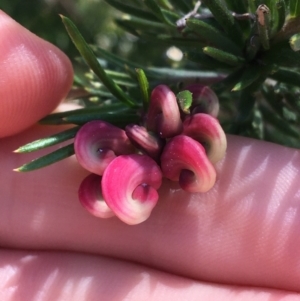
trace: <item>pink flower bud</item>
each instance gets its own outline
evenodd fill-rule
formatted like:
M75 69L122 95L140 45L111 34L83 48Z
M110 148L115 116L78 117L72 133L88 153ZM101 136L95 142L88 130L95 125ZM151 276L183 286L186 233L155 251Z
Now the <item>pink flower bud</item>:
M78 162L86 169L95 174L102 175L107 165L117 156L121 154L129 154L135 151L124 130L121 129L101 120L94 120L83 125L77 133L75 138L74 145L75 152Z
M80 202L85 209L94 216L102 218L108 218L114 216L114 214L108 206L104 200L101 190L101 177L95 174L91 174L85 178L82 182L79 189L78 194Z
M185 89L190 91L193 95L193 102L190 110L192 114L201 113L205 113L210 115L214 117L217 117L219 112L219 101L217 95L208 86L198 85L200 84L196 84L186 87Z
M158 133L162 138L169 138L181 133L182 129L182 123L180 117L180 113L175 94L171 91L169 87L165 85L160 85L153 89L151 95L150 104L148 110L146 118L147 127L150 131L154 131Z
M149 133L146 128L138 125L132 124L127 126L126 125L125 131L131 142L135 147L143 152L143 153L148 155L156 161L158 161L160 157L163 147L165 144L165 140L159 137L153 133Z
M206 192L212 188L216 180L216 172L213 166L206 156L205 150L202 145L190 137L183 135L179 135L170 140L165 147L161 157L161 166L163 174L165 177L173 181L179 181L179 184L183 190L190 192Z
M131 154L133 155L123 155L119 156L110 163L104 172L102 180L102 190L105 201L115 214L117 216L124 222L130 225L141 223L147 219L157 202L159 197L157 191L161 184L162 180L162 174L158 165L149 157L145 155Z
M184 127L183 134L191 137L201 143L205 147L208 157L212 163L215 163L222 159L225 155L227 146L227 141L226 136L222 128L217 119L207 114L201 113L189 116L184 122L183 125Z

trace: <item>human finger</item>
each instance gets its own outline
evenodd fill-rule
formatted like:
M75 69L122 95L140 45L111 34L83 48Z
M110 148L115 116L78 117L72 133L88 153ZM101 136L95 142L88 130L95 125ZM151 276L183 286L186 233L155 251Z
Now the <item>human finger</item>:
M15 134L27 128L52 111L65 96L69 90L73 80L73 73L71 63L65 54L53 45L43 40L27 30L0 10L0 73L0 97L1 101L0 110L0 137L3 137Z
M48 300L65 301L90 301L97 300L110 301L133 300L161 301L167 300L178 301L187 300L191 301L198 300L250 301L254 300L259 301L279 300L290 301L299 300L299 294L285 291L250 287L240 287L228 285L220 285L200 282L155 270L145 266L100 256L95 256L64 252L30 252L7 250L0 250L0 293L2 301L44 301Z
M77 198L77 191L80 183L87 174L72 158L48 167L42 170L26 174L13 174L10 169L20 165L24 158L20 155L11 155L11 151L26 141L46 135L46 127L38 127L14 138L6 138L0 147L1 183L7 183L0 190L0 242L2 246L19 248L54 249L89 252L133 261L174 273L206 281L280 288L299 291L300 272L299 263L300 234L299 219L300 194L299 189L300 151L241 137L228 137L228 150L225 159L217 165L218 179L213 189L206 194L188 194L180 190L177 185L166 181L160 192L160 200L149 219L140 225L128 226L114 218L104 220L93 217L82 209ZM34 155L26 155L27 160Z

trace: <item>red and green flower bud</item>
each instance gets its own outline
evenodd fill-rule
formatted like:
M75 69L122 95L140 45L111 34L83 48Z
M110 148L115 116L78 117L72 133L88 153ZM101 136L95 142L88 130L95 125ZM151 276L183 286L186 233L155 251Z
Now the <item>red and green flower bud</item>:
M188 90L192 93L193 97L193 102L190 110L192 114L201 113L205 113L210 115L214 117L217 117L219 112L219 101L217 95L208 86L198 85L200 84L196 84L188 86L184 90Z
M170 140L165 147L161 157L161 166L163 174L165 177L173 181L178 181L181 188L188 192L206 192L212 188L216 180L216 171L212 164L207 157L204 147L199 143L190 137L183 135L178 135Z
M96 120L87 123L80 128L75 137L74 146L76 156L79 163L86 169L95 174L102 175L108 164L117 156L121 154L130 154L135 150L125 132L125 131L106 122L100 120Z
M131 154L133 155L120 155L110 163L104 172L102 180L102 191L105 201L117 217L129 225L138 224L146 220L157 203L159 196L157 190L161 185L162 181L162 174L160 168L153 159L145 155Z
M225 155L227 147L227 141L226 136L218 120L210 115L201 113L189 116L184 122L183 125L184 127L183 134L191 137L201 143L205 147L208 157L212 163L215 163L222 159Z
M97 217L104 218L108 218L114 216L113 212L108 206L104 200L101 190L101 176L94 174L90 174L83 180L79 188L78 195L81 204L88 212Z
M180 113L175 94L171 90L168 86L164 85L160 85L153 89L151 94L150 103L147 114L146 119L147 129L158 133L160 137L165 138L169 138L181 133L182 129L182 124L180 116Z
M151 133L144 127L138 125L132 124L126 126L125 131L132 144L143 153L149 156L153 159L158 162L163 148L165 144L165 139L163 139L159 137L155 133Z

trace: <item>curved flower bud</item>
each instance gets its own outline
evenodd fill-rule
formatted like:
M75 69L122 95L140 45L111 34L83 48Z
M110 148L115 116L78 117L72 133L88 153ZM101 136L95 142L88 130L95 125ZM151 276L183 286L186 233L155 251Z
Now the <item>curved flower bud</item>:
M194 115L189 116L183 123L184 128L183 133L184 134L191 137L199 142L204 145L208 157L212 163L216 163L224 157L226 151L227 145L227 141L226 136L218 120L210 115L203 113L199 113Z
M119 156L110 163L103 174L102 183L102 190L105 201L115 214L117 216L124 222L130 225L141 223L147 219L157 202L159 197L157 191L161 184L162 180L162 174L158 165L149 157L145 155L131 154L133 155L123 155Z
M191 108L191 110L192 114L201 113L205 113L210 115L214 117L217 117L219 112L219 100L216 94L208 86L198 85L200 84L196 84L186 87L186 90L189 90L193 95L193 102Z
M156 161L158 161L160 157L163 148L165 144L165 140L159 137L153 133L148 132L146 128L138 125L132 124L126 126L125 131L131 142L134 146L152 158Z
M94 174L90 174L83 180L79 188L78 195L81 204L88 212L97 217L104 218L108 218L114 216L113 212L108 206L104 200L101 190L101 176Z
M179 135L170 140L165 147L161 157L161 166L163 174L165 177L173 181L179 181L179 184L183 190L190 192L206 192L212 188L216 180L216 171L206 155L204 147L199 143L190 137L183 135Z
M117 155L124 154L129 154L135 151L124 130L121 129L101 120L94 120L83 125L77 133L75 137L74 144L75 153L78 161L84 168L95 174L102 175L107 166Z
M148 110L147 116L146 117L147 127L150 131L154 131L159 133L160 137L165 138L169 138L181 133L182 129L182 124L180 116L180 113L175 94L171 91L169 87L165 85L160 85L153 89L151 95L150 104Z

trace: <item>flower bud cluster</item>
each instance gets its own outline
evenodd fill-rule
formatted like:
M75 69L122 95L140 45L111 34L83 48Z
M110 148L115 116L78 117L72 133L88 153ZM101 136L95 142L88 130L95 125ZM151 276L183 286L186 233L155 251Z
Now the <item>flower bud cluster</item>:
M216 118L219 108L218 98L209 87L195 85L185 88L192 93L192 102L188 111L183 112L178 104L176 96L168 86L158 85L151 93L149 108L144 117L143 125L131 124L127 125L124 130L101 120L96 120L86 123L77 133L74 143L75 153L79 163L91 173L82 183L79 189L79 199L83 206L94 216L105 218L116 216L128 224L137 224L146 220L157 203L159 196L157 191L161 185L163 176L172 181L177 181L182 189L188 192L206 192L212 188L216 180L216 172L213 165L224 157L227 145L225 134Z

